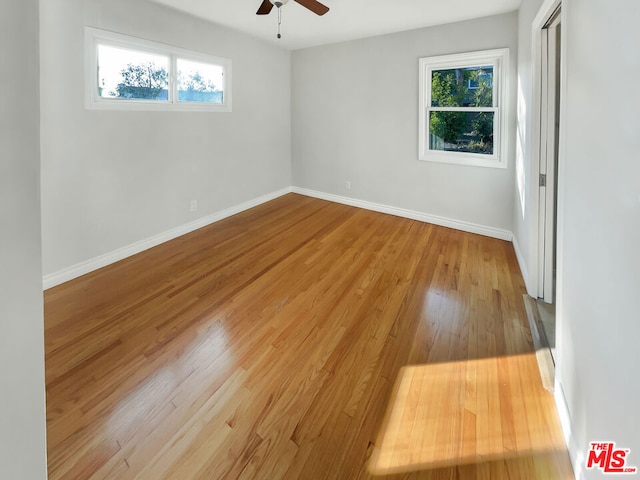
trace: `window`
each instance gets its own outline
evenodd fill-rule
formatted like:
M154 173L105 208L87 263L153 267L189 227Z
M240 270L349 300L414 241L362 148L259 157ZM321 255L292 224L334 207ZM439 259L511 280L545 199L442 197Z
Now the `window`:
M419 156L420 160L502 168L506 167L505 127L506 99L506 73L508 69L508 49L493 50L424 58L420 59L420 109Z
M231 61L229 60L123 35L86 27L86 107L92 109L177 110L231 112Z
M161 55L98 44L97 49L97 86L92 80L92 89L97 87L98 98L129 99L156 101L167 101L169 84L168 74L170 67L170 57Z

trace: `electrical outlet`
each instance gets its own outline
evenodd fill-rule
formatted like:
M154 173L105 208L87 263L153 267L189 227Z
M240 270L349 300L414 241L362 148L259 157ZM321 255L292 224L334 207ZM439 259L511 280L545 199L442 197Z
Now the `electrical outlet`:
M191 200L190 205L190 211L193 212L197 211L197 200L193 199L195 200Z
M350 180L346 180L345 184L345 188L348 190L352 189L351 188L351 182Z

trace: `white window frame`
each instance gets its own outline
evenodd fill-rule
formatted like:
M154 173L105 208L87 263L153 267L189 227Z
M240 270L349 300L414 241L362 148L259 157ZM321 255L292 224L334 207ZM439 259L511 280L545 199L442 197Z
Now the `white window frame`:
M107 110L138 110L171 111L218 112L232 112L232 61L228 59L206 54L126 35L90 27L85 27L85 105L86 109ZM147 53L163 55L169 58L169 82L168 100L129 99L101 97L98 90L98 45L129 49ZM178 59L212 64L223 67L223 103L217 104L202 102L190 102L178 101L177 63Z
M498 168L507 168L507 131L506 118L508 110L508 92L509 48L505 48L431 57L419 58L419 83L420 87L419 100L420 109L419 118L419 160L464 165ZM494 113L494 150L492 155L463 152L452 152L429 149L429 124L430 112L457 110L467 112L479 112L490 111ZM493 107L432 107L431 90L432 71L439 70L485 66L493 65Z

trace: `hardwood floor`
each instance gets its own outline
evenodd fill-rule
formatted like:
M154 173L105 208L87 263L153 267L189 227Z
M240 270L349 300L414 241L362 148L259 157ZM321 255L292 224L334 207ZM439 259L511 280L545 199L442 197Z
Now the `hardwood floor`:
M552 398L541 386L522 299L524 288L511 243L297 195L290 194L45 292L47 410L49 479L341 479L376 478L447 479L562 479L573 478Z

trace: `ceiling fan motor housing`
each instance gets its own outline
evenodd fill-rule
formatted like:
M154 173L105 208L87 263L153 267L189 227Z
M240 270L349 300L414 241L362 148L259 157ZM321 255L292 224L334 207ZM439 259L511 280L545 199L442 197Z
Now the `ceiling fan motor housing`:
M277 8L279 8L286 4L290 0L271 0L271 4L272 2Z

